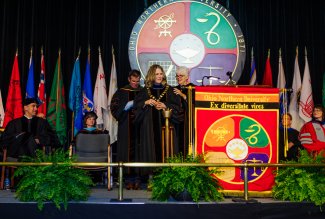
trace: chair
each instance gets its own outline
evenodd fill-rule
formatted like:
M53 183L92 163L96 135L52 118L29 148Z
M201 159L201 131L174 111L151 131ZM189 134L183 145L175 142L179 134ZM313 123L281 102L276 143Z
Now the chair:
M6 177L6 166L2 166L1 176L0 189L5 189L4 181ZM9 157L7 157L7 149L3 149L3 162L17 162L18 160L17 158ZM13 187L14 185L14 168L17 168L14 166L10 166L11 173L10 174L11 178L10 183L10 187Z
M4 148L3 151L3 162L18 162L18 158L11 157L7 157L7 149ZM4 186L5 186L4 183L5 177L6 179L6 166L2 166L1 174L0 189L5 189ZM10 187L13 188L14 186L14 170L18 167L14 166L8 166L7 168L10 168ZM45 153L45 146L42 147L43 153Z
M111 148L109 142L110 142L110 138L108 133L102 134L91 134L79 133L76 137L74 148L71 147L70 154L75 154L78 162L106 162L111 163ZM110 167L79 167L90 171L93 170L107 170L107 189L111 191L110 172Z

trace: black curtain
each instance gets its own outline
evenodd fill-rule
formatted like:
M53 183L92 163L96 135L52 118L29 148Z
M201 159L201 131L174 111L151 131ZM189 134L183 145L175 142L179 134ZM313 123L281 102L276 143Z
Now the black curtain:
M84 74L88 48L91 50L91 72L93 85L95 82L98 65L98 47L101 48L104 67L108 86L112 59L111 50L113 45L115 51L119 88L127 83L127 75L130 69L128 54L128 40L134 24L145 8L157 1L153 0L117 0L113 1L105 0L1 0L0 5L0 84L4 105L7 97L8 87L15 53L18 48L19 64L23 97L25 93L29 65L30 51L33 47L35 82L36 88L39 80L41 48L44 48L46 71L46 91L49 96L54 71L59 49L61 49L62 69L66 91L68 91L74 63L80 47L81 51L80 59L82 78ZM321 93L323 76L325 72L325 0L312 0L301 3L293 0L221 0L217 2L228 8L234 16L241 27L245 37L247 54L245 66L238 84L247 84L249 80L250 64L250 51L253 46L259 82L262 80L268 49L271 49L271 65L273 73L273 83L275 87L278 73L278 60L279 48L282 49L283 62L287 81L291 87L296 47L299 46L299 60L301 75L303 72L305 63L304 58L304 46L307 50L315 103L321 103L322 97Z

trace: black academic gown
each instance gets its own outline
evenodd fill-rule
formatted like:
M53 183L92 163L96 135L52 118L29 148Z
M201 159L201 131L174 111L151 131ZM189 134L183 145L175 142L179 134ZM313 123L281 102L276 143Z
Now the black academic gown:
M49 124L44 118L34 117L29 120L24 116L13 120L8 123L3 134L1 138L1 146L7 148L7 156L17 158L24 155L29 156L35 156L35 149L40 149L44 146L57 146L57 138L54 133L51 129ZM40 144L35 143L35 139L39 139Z
M116 91L112 98L111 103L110 109L113 116L118 122L118 127L117 150L117 161L128 162L135 162L135 150L137 143L139 140L139 131L136 127L133 122L134 118L134 107L131 108L126 111L124 109L128 102L133 100L139 91L140 91L141 87L136 89L131 87L130 85L126 85L126 86Z
M162 113L162 110L157 110L154 106L144 105L146 100L150 99L147 88L145 86L139 93L136 97L134 101L135 113L135 123L139 125L140 133L140 143L139 150L137 150L137 161L142 162L162 162L162 128L165 124L165 120ZM169 85L167 91L159 101L162 102L166 105L167 108L172 109L172 113L170 121L171 126L182 121L184 117L183 116L183 110L181 106L181 102L180 97L174 94L172 86L171 88ZM158 99L161 94L163 94L165 87L160 87L162 88L156 89L150 88L151 94ZM174 144L174 154L178 153L178 146L176 141Z
M295 130L297 129L289 128L288 131L288 142L291 142L295 144L287 151L287 156L285 159L284 154L284 128L282 127L280 127L279 134L279 145L278 150L279 148L279 159L280 161L289 160L297 160L299 155L299 150L303 149L303 148L299 140L299 131Z
M181 98L182 107L184 110L184 121L179 123L180 124L175 124L176 136L178 142L179 148L179 152L181 152L184 156L184 157L188 154L189 144L189 137L188 139L189 133L189 123L188 104L188 99L184 100L185 99ZM191 83L187 84L189 85L183 86L179 85L174 88L176 88L180 90L183 94L188 95L188 91L187 87L191 85L192 86L194 87L195 85ZM196 90L192 89L192 111L193 109L194 111L195 96L195 91ZM192 123L194 126L194 120L193 118ZM194 136L194 133L191 135ZM194 112L193 110L193 114L194 114Z

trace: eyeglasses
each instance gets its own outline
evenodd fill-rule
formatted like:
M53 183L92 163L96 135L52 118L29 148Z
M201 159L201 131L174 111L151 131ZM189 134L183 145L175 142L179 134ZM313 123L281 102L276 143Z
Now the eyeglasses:
M177 75L174 77L179 78L181 78L185 76L186 75Z

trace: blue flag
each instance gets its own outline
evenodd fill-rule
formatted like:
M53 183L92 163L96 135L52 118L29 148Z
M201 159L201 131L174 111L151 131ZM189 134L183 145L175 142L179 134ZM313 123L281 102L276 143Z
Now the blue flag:
M26 93L25 98L35 98L35 92L34 75L34 66L32 56L30 58L30 63L28 77L26 88Z
M90 70L90 62L88 57L87 61L85 74L83 88L83 93L82 91L83 97L83 113L89 112L94 110L93 101L93 92L91 79Z
M71 80L69 94L69 101L68 105L71 111L72 110L74 114L73 116L74 126L74 137L83 127L83 123L82 119L83 115L82 110L82 99L81 84L80 69L80 65L79 58L77 58L75 62Z

